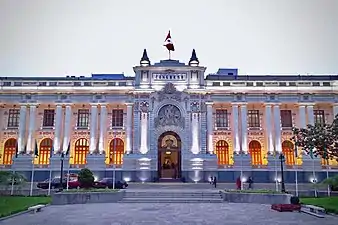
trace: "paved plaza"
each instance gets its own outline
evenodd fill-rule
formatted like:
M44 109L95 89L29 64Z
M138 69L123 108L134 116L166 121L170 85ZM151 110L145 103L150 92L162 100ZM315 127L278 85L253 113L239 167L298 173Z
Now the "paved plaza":
M220 224L235 225L241 224L246 225L256 224L263 225L300 225L304 224L309 225L338 225L338 217L329 216L323 219L316 218L305 214L296 212L292 213L287 212L283 213L272 211L269 205L245 204L233 204L229 203L209 204L150 204L140 203L136 204L112 203L107 204L64 205L60 206L49 206L39 213L35 214L25 214L0 222L1 225L12 225L14 224L23 225L93 225L166 225L164 224L175 225L185 224L192 225L216 225Z

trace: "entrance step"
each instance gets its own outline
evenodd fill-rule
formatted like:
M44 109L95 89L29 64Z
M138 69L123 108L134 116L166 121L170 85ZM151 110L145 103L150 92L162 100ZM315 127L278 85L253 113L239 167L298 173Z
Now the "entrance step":
M183 183L181 179L182 178L175 178L177 179L169 178L160 178L159 181L161 183Z
M195 190L197 191L176 190L172 191L164 190L150 190L146 191L126 190L123 200L119 202L126 203L222 203L223 200L219 192L213 191L203 191Z
M223 203L223 201L222 199L218 199L210 198L212 199L205 198L201 199L197 198L126 198L119 202L122 203Z

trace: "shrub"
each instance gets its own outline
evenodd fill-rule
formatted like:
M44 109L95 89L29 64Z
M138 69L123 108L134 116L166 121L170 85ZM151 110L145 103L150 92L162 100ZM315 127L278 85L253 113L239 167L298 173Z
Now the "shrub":
M92 171L86 168L83 169L82 168L78 175L78 179L81 188L91 188L93 185L94 181L94 177Z
M298 205L300 201L299 199L300 198L296 196L292 196L290 200L290 203L294 205Z
M322 184L327 185L329 185L331 189L331 191L334 191L338 190L338 175L336 175L334 176L324 180L322 183Z

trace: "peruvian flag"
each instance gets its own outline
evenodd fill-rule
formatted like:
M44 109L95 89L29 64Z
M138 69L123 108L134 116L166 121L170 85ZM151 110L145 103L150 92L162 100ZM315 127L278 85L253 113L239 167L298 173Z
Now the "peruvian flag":
M164 47L165 45L166 47L169 51L175 51L174 46L171 40L171 38L170 31L169 31L164 43Z

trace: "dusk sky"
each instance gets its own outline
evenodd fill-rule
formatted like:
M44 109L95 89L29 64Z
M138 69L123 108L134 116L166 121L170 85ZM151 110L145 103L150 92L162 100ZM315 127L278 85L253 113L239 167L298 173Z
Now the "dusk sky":
M168 31L170 29L176 51L172 53L172 58L188 63L193 47L202 65L207 67L207 73L214 73L220 68L239 68L240 74L338 74L338 0L169 0L60 0L0 0L0 77L23 76L63 76L67 75L88 76L92 73L124 73L130 76L134 75L132 67L138 65L144 48L148 50L148 55L152 63L168 58L168 53L163 44Z

